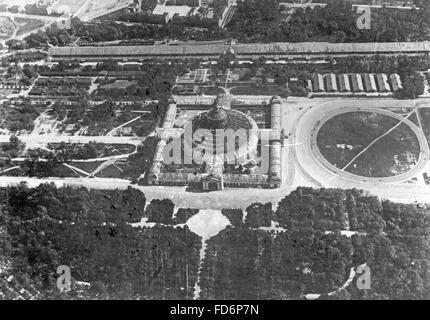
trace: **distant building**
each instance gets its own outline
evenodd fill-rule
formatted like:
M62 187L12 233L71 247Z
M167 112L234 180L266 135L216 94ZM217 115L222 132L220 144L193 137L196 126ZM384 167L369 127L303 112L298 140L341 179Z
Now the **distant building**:
M400 77L398 74L391 74L390 76L390 80L393 93L394 92L402 88L402 85Z
M65 17L62 17L57 20L56 23L57 28L60 29L70 30L72 28L72 24L70 15L66 15Z
M390 92L391 90L391 89L388 82L388 78L386 74L377 74L376 78L379 90L379 92Z
M363 78L366 92L376 92L377 90L377 88L374 76L372 75L374 74L365 73L367 74L363 74L362 77Z
M199 6L202 7L208 7L213 5L214 1L215 0L199 0Z
M142 1L140 0L133 0L135 1L128 6L128 11L131 13L136 13L141 11L142 5Z
M188 59L192 57L197 59L216 60L223 54L231 50L233 52L236 59L249 61L254 59L258 59L263 56L268 60L276 57L280 59L287 59L302 58L306 55L309 59L314 58L342 56L346 54L353 54L363 56L374 55L378 54L385 55L390 55L402 53L418 54L422 53L427 54L430 52L430 42L397 42L395 43L344 43L340 44L332 43L281 43L259 44L230 44L222 43L216 44L210 43L197 45L193 44L164 45L146 46L122 46L100 47L57 47L49 49L49 55L52 60L71 59L80 59L82 57L88 61L98 61L106 59L115 59L125 57L129 59Z
M342 92L350 92L351 90L349 79L348 75L346 74L340 74L338 78L339 78L339 91Z
M24 12L27 14L34 15L48 15L48 10L47 12L48 6L46 6L35 4L28 4L24 6L25 10Z
M180 76L177 77L176 82L178 84L192 84L203 83L207 82L210 74L210 70L208 69L198 69L190 72L184 75Z
M323 92L325 91L324 86L324 80L322 75L317 73L315 73L313 77L313 91L316 92Z
M336 81L336 77L334 73L330 73L330 74L325 75L326 83L327 92L337 92L338 90L337 82Z
M121 66L123 66L123 70L126 71L139 71L142 65L139 63L125 63Z
M165 15L166 17L166 21L168 21L172 20L174 16L185 17L190 15L193 10L193 8L185 5L168 5L158 4L154 9L152 13L154 15Z
M364 90L364 88L362 78L360 74L352 74L350 80L351 78L352 91L355 92L363 92Z

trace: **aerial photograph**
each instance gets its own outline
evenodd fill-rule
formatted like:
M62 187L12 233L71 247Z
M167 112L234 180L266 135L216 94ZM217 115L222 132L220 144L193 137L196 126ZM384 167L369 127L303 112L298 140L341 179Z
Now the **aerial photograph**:
M198 318L228 315L261 315L264 300L430 300L430 0L0 0L0 300L161 300L166 314Z

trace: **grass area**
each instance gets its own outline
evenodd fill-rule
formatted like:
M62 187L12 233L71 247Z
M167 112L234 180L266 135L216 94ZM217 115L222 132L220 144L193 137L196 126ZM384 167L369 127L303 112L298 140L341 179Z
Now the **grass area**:
M63 153L67 154L69 159L91 159L100 158L132 153L135 149L135 145L125 144L115 145L91 142L88 144L49 144L48 148L58 153Z
M78 168L90 174L100 166L104 161L101 161L97 162L71 162L70 165L74 167Z
M100 88L105 90L116 89L125 89L129 87L130 86L137 84L137 82L136 81L118 80L113 83L105 84L106 85L101 85Z
M422 121L423 129L429 143L430 145L430 109L426 108L427 109L421 109L420 112L421 117Z
M317 141L320 150L325 159L338 168L343 168L353 160L358 154L372 143L376 139L383 135L398 123L396 119L379 114L363 112L352 112L339 115L327 121L321 128L318 134ZM402 124L395 130L378 141L374 144L364 153L351 164L345 171L351 173L361 176L370 177L384 177L395 176L407 172L415 165L420 153L420 149L418 140L414 133L406 124Z
M16 17L15 19L15 23L17 24L19 28L17 32L18 36L29 32L43 27L46 23L42 20L26 18L22 18Z
M96 173L96 177L101 178L123 178L123 173L124 169L121 168L125 165L114 164L116 165L111 165L108 167L102 170L97 174Z
M143 137L154 131L158 124L158 119L154 119L154 113L150 109L143 111L141 105L120 107L120 106L98 110L100 106L88 106L84 108L81 106L65 106L62 105L53 107L55 112L52 112L52 117L63 121L60 126L59 131L73 134L82 129L85 131L84 135L91 136L105 135L110 132L115 128L118 128L112 135L119 136L136 136Z

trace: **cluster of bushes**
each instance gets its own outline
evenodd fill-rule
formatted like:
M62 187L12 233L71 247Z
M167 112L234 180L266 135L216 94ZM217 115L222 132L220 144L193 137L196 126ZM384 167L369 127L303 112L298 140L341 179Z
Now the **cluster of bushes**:
M89 90L91 83L91 78L81 78L69 77L55 78L49 77L47 78L39 78L32 89L29 94L32 95L64 96L77 96L84 95Z
M47 54L44 52L38 51L34 51L36 52L18 52L7 57L8 61L13 63L28 62L42 60L46 58Z
M0 127L8 130L12 132L28 131L32 131L34 127L34 121L40 114L40 110L31 105L30 101L26 100L25 99L24 104L12 106L10 103L3 103L3 105L0 105Z

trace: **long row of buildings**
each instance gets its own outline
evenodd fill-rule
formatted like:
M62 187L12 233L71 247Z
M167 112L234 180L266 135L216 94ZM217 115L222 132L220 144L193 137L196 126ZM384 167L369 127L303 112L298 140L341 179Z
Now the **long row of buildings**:
M392 74L388 76L385 74L372 74L368 73L362 74L339 74L337 75L333 73L323 75L316 73L311 81L309 81L309 86L313 92L318 93L326 92L331 93L341 92L342 93L360 93L364 92L375 93L377 92L384 93L394 92L403 87L402 86L399 74Z
M184 59L188 58L205 59L218 59L220 55L228 52L233 54L237 59L248 60L257 59L263 57L269 59L294 59L298 58L315 59L327 57L340 57L352 55L362 56L381 55L393 55L406 54L411 55L430 54L430 42L367 43L333 43L317 42L295 43L278 43L260 44L210 43L200 44L196 43L175 45L132 46L70 47L56 47L50 48L48 54L50 60L55 61L75 59L86 61L102 61L108 59L139 61L151 59Z

